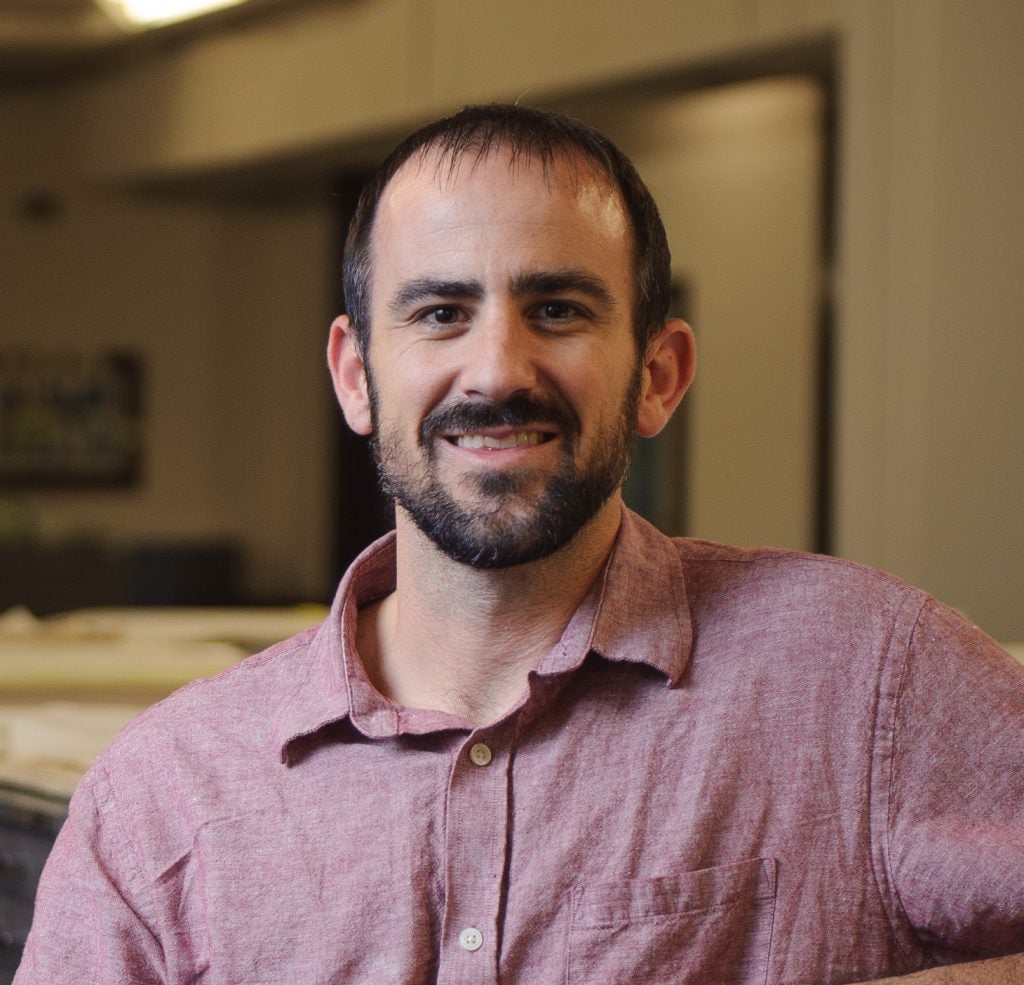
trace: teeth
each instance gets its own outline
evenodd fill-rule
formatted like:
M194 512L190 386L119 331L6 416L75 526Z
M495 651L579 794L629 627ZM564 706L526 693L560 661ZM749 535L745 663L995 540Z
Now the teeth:
M498 438L487 435L471 434L457 436L455 443L459 447L474 449L507 449L523 446L540 444L542 435L538 432L518 432L506 437Z

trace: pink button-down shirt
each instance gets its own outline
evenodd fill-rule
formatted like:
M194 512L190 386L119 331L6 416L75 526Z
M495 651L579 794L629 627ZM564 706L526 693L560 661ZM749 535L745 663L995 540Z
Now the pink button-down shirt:
M1024 939L1024 696L1021 670L980 632L924 595L884 575L836 560L667 539L626 513L614 554L554 649L536 666L520 705L495 724L477 729L444 713L396 707L372 688L355 653L357 609L394 588L394 544L386 539L370 549L347 575L327 622L210 680L192 684L132 723L82 782L45 874L18 985L149 983L276 985L421 983L829 985L1019 949Z

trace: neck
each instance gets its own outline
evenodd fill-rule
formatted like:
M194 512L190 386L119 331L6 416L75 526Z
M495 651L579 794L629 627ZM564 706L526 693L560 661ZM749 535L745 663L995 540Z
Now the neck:
M403 706L440 709L478 724L494 721L518 702L526 688L528 673L556 643L605 562L616 535L620 518L620 498L615 495L569 543L545 559L505 569L481 570L452 561L427 539L400 509L397 516L397 576L395 593L359 614L358 647L369 677L382 693Z

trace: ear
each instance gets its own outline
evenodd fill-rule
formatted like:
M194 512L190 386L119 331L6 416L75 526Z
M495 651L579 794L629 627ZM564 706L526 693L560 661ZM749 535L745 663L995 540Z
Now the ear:
M681 320L673 319L666 322L658 336L648 345L645 357L642 389L637 421L637 433L644 437L653 437L662 430L692 382L696 367L695 339L691 328Z
M372 422L366 373L363 360L359 353L352 324L347 315L341 315L331 324L327 353L327 359L336 396L350 428L358 434L367 435L372 432Z

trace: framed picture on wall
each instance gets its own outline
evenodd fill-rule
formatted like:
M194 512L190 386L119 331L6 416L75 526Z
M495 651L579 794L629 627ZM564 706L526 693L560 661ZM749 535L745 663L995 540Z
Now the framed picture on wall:
M0 487L30 488L79 486L126 485L138 480L142 455L142 363L136 354L119 350L84 354L19 348L0 348Z

